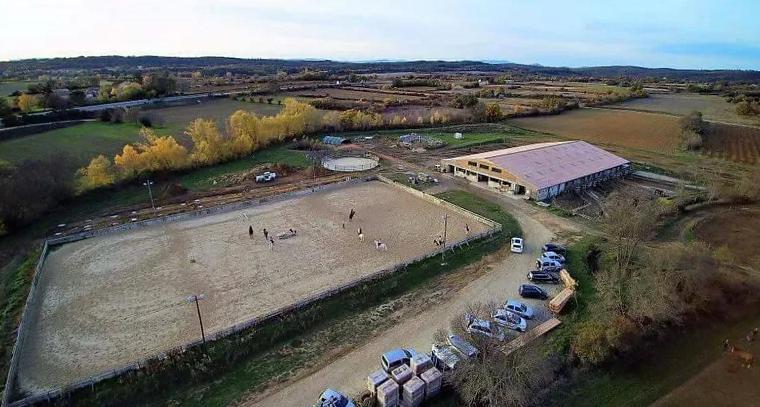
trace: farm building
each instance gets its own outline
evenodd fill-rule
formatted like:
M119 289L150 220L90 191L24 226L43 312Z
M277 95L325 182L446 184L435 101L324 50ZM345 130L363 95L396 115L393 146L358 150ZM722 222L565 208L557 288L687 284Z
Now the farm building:
M346 144L350 142L349 140L343 137L335 136L325 136L321 139L324 144L333 145L337 145Z
M482 182L493 188L510 194L521 195L537 200L547 200L567 190L578 190L594 186L599 182L623 175L629 170L630 162L584 141L540 143L445 159L441 163L444 170L460 177L466 178L474 182Z

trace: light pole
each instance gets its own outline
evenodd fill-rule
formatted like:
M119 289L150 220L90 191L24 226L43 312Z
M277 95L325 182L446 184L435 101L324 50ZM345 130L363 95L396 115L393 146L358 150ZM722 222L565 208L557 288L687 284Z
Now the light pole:
M448 214L444 214L444 224L443 243L443 247L441 265L446 265L445 258L446 247L447 237L447 226Z
M187 298L188 303L195 303L198 318L201 332L203 345L205 345L205 334L201 314L199 307L199 301L205 299L205 294L200 294L198 295L192 295Z
M151 185L153 185L153 181L149 180L147 180L142 184L145 186L147 186L149 194L151 205L155 215L156 210L155 203L154 205L154 200L152 194Z

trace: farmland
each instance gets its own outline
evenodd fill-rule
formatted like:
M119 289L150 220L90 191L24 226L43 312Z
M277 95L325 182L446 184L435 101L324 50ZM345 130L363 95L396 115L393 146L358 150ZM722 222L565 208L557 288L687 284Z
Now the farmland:
M281 110L281 106L276 104L268 104L245 102L224 98L205 101L196 104L181 106L160 108L149 110L158 114L165 119L166 125L179 129L183 129L193 120L198 118L211 119L215 120L217 124L220 128L224 128L227 118L233 113L238 110L252 111L261 116L266 116L275 115Z
M618 146L654 152L673 152L678 147L680 130L677 118L664 115L603 109L581 109L551 116L512 119L508 123L518 127L545 133L551 133L562 137L583 140L597 144Z
M674 94L653 94L646 98L629 100L614 106L616 108L641 111L658 112L682 116L692 111L698 111L702 113L705 120L739 124L760 126L760 119L743 116L736 114L736 105L728 102L722 96L685 93L678 93Z
M716 158L748 164L760 164L760 128L724 124L720 123L711 123L705 138L703 150L705 155Z

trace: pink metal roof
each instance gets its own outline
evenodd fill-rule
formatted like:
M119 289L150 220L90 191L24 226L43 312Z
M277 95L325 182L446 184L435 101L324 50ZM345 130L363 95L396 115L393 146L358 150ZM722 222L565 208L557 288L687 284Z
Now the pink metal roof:
M509 172L517 177L539 189L545 188L629 163L630 162L584 141L567 141L569 142L541 143L471 155L458 158L463 159L471 158L487 160Z

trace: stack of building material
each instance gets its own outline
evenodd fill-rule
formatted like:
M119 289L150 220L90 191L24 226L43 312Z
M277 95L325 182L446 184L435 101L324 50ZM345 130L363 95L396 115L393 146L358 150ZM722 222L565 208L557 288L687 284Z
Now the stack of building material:
M406 407L416 407L422 405L425 399L425 391L426 385L424 381L417 377L414 376L403 385L402 389L401 406Z
M560 293L551 300L548 307L551 312L556 314L560 313L565 306L573 296L576 290L568 287L563 289Z
M427 370L433 367L433 363L429 355L423 354L417 354L411 358L410 362L411 368L413 373L418 376Z
M560 272L560 277L563 282L563 283L566 288L570 288L574 290L576 290L578 284L576 280L571 277L569 273L566 269L562 269Z
M410 379L411 379L413 375L412 371L410 367L406 365L402 365L394 369L391 373L391 377L400 385L402 385Z
M381 384L377 387L376 391L377 405L380 407L399 407L399 385L392 380L386 380Z
M367 383L368 389L372 394L376 394L378 386L389 379L389 376L384 370L380 369L370 374L367 379Z
M439 370L435 368L431 368L426 371L420 375L420 379L425 382L426 388L426 398L431 398L437 395L440 391L442 384L442 374Z

